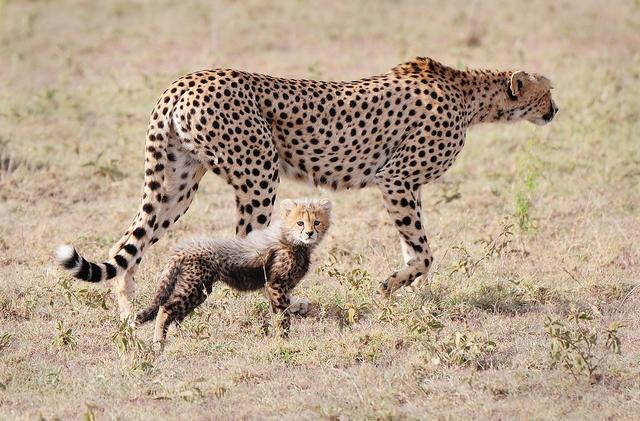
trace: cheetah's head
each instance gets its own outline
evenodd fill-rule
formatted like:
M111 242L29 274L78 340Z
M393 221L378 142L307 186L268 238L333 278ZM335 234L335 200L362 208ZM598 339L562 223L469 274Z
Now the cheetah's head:
M331 205L331 201L327 199L319 199L321 200L308 199L296 200L284 199L281 204L284 233L287 239L293 243L311 245L319 242L323 237L330 225Z
M506 97L505 104L507 121L526 120L538 125L543 125L549 123L554 117L559 110L551 96L551 90L553 87L549 79L539 74L530 74L523 71L516 71L511 73L507 84L505 93Z

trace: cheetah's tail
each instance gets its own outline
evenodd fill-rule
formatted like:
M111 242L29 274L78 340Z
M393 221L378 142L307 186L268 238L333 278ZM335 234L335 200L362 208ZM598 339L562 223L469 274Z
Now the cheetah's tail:
M103 263L93 263L82 257L72 246L62 245L56 250L56 260L76 278L94 283L108 280L120 275L140 262L144 249L159 240L153 235L158 226L158 222L161 218L160 209L163 202L168 200L166 189L163 185L164 175L168 171L168 146L171 129L171 115L176 102L183 91L173 96L173 102L168 101L169 97L165 95L162 99L157 102L152 115L152 124L148 127L146 154L145 158L146 166L142 205L130 228L112 249L110 259Z
M165 269L160 276L159 283L160 284L156 295L149 306L136 314L136 323L140 325L145 323L156 317L160 306L166 302L172 294L181 272L179 262L172 261Z
M121 253L113 256L109 261L102 263L94 263L87 260L79 254L74 247L67 245L62 245L57 248L55 256L58 263L67 270L76 278L90 282L95 283L111 279L126 271L130 264L131 260L126 258L124 253L133 254L137 253L137 248L132 244L127 244L121 251Z

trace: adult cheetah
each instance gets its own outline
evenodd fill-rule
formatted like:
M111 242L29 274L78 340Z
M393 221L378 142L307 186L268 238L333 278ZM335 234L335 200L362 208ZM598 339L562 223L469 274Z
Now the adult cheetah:
M540 125L551 121L558 110L552 98L550 81L542 76L519 71L456 70L431 59L418 57L414 60L397 66L387 73L351 82L327 82L289 79L225 69L199 71L182 77L171 84L158 101L152 113L146 137L145 180L141 206L130 227L111 250L109 261L99 264L88 262L69 246L60 246L57 255L59 262L77 278L96 283L125 273L116 283L116 293L122 317L128 317L134 290L134 273L148 245L154 244L188 209L202 177L208 169L222 177L234 188L237 208L236 234L240 236L269 225L281 174L337 190L375 186L381 190L387 209L399 232L405 265L382 283L381 292L386 295L428 273L433 259L422 224L420 190L423 185L438 178L453 164L463 147L467 128L476 123L526 120Z

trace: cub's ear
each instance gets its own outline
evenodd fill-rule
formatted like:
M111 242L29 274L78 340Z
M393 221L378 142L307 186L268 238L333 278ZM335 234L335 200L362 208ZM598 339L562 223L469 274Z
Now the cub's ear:
M510 78L508 91L510 99L516 99L516 98L522 90L524 86L525 81L528 77L527 73L523 71L517 71L513 72Z
M296 202L290 199L285 199L281 202L280 206L282 213L284 217L288 216L291 211L297 206Z
M325 212L329 214L331 212L332 206L332 202L328 199L324 198L326 199L322 199L318 200L318 207Z

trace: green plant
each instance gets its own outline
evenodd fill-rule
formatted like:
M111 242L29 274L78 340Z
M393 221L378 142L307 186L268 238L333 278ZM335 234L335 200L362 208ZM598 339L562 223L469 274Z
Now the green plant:
M371 309L370 304L365 302L357 303L347 302L340 306L339 306L342 316L340 320L340 327L348 326L352 326L366 313Z
M509 252L512 241L513 234L512 230L513 224L505 221L502 226L500 232L494 236L490 235L475 241L476 244L481 244L483 247L482 255L476 258L471 253L463 244L451 247L451 250L455 251L459 257L449 268L447 276L451 276L457 273L465 274L469 279L481 263L490 259L500 257Z
M470 253L462 244L458 246L453 246L451 249L458 253L459 258L450 268L447 276L451 276L457 273L461 273L470 277L475 268L475 263Z
M135 330L131 325L129 320L126 319L121 321L116 332L112 334L112 341L116 346L118 354L122 359L129 358L131 372L136 372L149 373L153 368L153 363L155 360L155 353L153 350L152 345L138 338Z
M436 317L433 312L433 309L425 305L423 305L409 314L403 321L411 335L416 336L433 335L437 338L444 326Z
M92 411L96 408L90 405L87 405L87 409L84 414L83 417L85 421L94 421L96 420L96 416L94 412Z
M625 325L618 321L611 322L608 327L599 331L595 327L587 325L593 320L593 316L585 312L572 311L565 321L548 317L545 323L545 330L550 340L550 347L549 354L554 367L559 366L567 370L577 379L578 375L585 374L591 383L598 383L603 376L599 371L606 358L613 354L621 354L621 341L618 333Z
M10 333L3 333L0 337L0 351L4 350L4 349L9 347L10 344L11 346L11 339L14 336Z
M354 344L357 349L354 356L354 360L360 362L376 362L384 353L383 351L385 342L385 338L378 335L365 334L365 335L359 338L358 342Z
M534 226L534 220L531 214L533 197L538 184L538 179L541 173L541 161L533 153L535 139L530 139L525 146L523 151L518 155L516 176L518 181L516 185L514 213L519 225L520 229L524 232L531 230Z
M194 311L187 316L187 318L180 323L181 332L186 334L191 338L197 340L205 340L211 337L209 330L210 326L209 319L210 314L205 314L202 307L197 307Z
M58 98L58 90L54 88L45 88L39 93L29 111L34 114L41 115L47 115L52 114L59 108L60 102Z
M373 295L372 278L369 272L364 269L358 267L345 271L340 270L336 267L337 261L332 258L329 264L323 265L317 269L317 273L326 275L337 280L340 284L348 287L344 296L336 296L336 306L338 310L340 327L347 327L352 326L356 323L366 314L370 312L373 306L371 299Z
M337 280L341 284L346 285L356 290L370 287L372 278L369 272L364 269L357 267L346 271L342 271L336 267L336 261L331 261L330 263L319 267L316 271L319 274L324 274Z
M438 198L435 203L434 206L444 203L449 203L453 201L461 198L462 196L459 190L460 183L454 183L456 184L442 182L442 189L439 193Z
M472 366L478 369L487 369L491 367L493 363L490 357L496 347L496 343L491 340L482 338L469 332L461 332L457 331L452 334L427 346L427 350L426 354L433 364L443 364L447 366Z
M506 279L512 286L510 289L510 294L513 298L514 302L520 306L533 304L536 303L545 303L554 296L554 291L539 285L519 279Z
M394 322L397 317L397 302L393 300L384 300L377 306L380 310L379 315L378 313L377 319L382 322Z
M189 402L201 401L202 399L206 398L208 394L205 387L206 378L202 377L178 383L175 387L169 388L159 381L153 382L154 388L147 392L153 399L162 400L172 400L177 399ZM220 385L213 389L211 394L217 397L223 396L227 389L224 386Z
M110 290L102 290L88 287L74 288L69 278L64 278L60 284L63 295L69 304L73 304L74 301L92 308L101 308L105 310L109 310L109 304L112 300L112 295Z
M247 304L245 313L246 317L245 324L252 326L257 322L262 324L262 330L265 335L268 334L269 328L269 322L271 319L271 307L268 301L261 296L257 296L250 300Z
M189 335L192 339L200 340L209 339L211 336L209 332L209 327L208 323L201 321L200 321L189 324L188 329L184 329Z
M484 250L484 256L479 260L475 262L476 265L483 260L491 258L500 257L509 252L509 248L513 240L513 233L512 229L514 224L504 221L500 231L497 235L493 236L489 235L474 242L483 246Z
M65 328L63 321L59 320L56 323L56 334L54 338L54 343L58 346L62 348L75 349L77 345L76 341L73 337L73 333L71 328Z
M284 362L286 364L293 364L296 356L298 354L302 351L287 344L283 344L276 349L273 355L274 359Z
M1 351L8 347L11 343L13 335L9 333L5 333L0 335L0 351Z
M112 334L112 340L116 346L119 355L123 356L130 352L143 351L146 349L146 345L143 340L139 340L135 334L135 330L131 325L128 320L123 320L119 323L118 330Z
M104 151L99 153L95 159L87 162L82 165L82 167L92 167L94 170L94 174L100 176L107 178L111 180L116 180L124 178L124 173L118 168L117 164L117 160L113 159L110 160L106 163L102 163L101 159L104 154Z
M402 321L407 328L408 332L407 338L416 342L423 351L423 355L426 360L435 365L458 366L473 366L479 369L486 369L492 366L491 356L496 347L495 341L481 337L473 333L456 331L442 338L441 333L446 326L434 315L434 308L427 305L423 305L413 311Z

